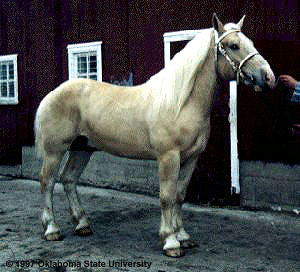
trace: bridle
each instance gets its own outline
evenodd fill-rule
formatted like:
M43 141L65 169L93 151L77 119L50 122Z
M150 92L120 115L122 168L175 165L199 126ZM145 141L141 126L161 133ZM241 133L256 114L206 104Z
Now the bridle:
M255 51L247 55L238 65L234 62L225 49L221 42L225 37L232 33L239 32L241 31L237 29L232 29L234 30L229 30L224 33L219 37L217 32L215 29L215 57L216 65L217 67L218 56L218 52L219 52L224 56L231 66L236 75L237 84L239 84L240 78L246 79L244 78L246 78L252 82L256 81L255 80L252 76L249 76L242 71L242 68L245 63L254 56L260 54L256 51Z

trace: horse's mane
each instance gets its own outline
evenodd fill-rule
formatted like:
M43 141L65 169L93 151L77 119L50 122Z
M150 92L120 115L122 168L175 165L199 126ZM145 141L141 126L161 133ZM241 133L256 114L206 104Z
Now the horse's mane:
M160 116L165 114L169 116L177 117L181 109L192 91L197 72L205 62L208 54L213 33L214 33L212 28L208 29L204 29L180 51L174 57L166 66L165 68L150 78L146 84L148 88L147 96L150 97L153 102L152 107L152 118L156 119Z

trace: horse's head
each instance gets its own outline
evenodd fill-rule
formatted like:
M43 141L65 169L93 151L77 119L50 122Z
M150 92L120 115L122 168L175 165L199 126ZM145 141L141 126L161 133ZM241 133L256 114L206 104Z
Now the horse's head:
M230 80L236 80L247 85L253 86L255 91L261 91L264 87L273 88L275 87L275 77L267 61L258 53L251 40L246 37L241 31L245 15L238 24L229 23L224 26L215 14L213 16L213 24L215 31L215 55L218 72L223 79Z

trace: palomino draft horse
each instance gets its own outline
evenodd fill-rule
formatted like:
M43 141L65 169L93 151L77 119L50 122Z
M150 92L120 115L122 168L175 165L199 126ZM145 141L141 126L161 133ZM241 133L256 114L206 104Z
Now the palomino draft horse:
M237 24L230 23L224 26L214 13L213 20L213 28L203 30L178 53L168 65L144 84L132 87L122 87L86 79L69 80L48 94L41 103L37 111L35 123L36 146L38 154L43 158L43 164L40 176L42 193L45 202L42 214L42 222L45 229L45 240L58 240L62 238L59 228L55 221L53 210L53 190L55 182L54 177L64 153L68 150L68 158L61 173L60 179L64 187L70 206L72 218L76 224L75 233L79 235L92 235L90 224L80 202L76 189L76 182L89 160L94 149L129 158L158 160L159 169L161 216L160 237L164 252L167 256L178 257L184 254L184 249L195 245L184 228L181 209L185 198L186 192L198 155L205 149L210 133L210 114L218 78L229 80L237 79L242 83L253 86L257 92L265 86L272 88L275 83L274 75L267 61L257 52L252 43L241 31L244 18Z

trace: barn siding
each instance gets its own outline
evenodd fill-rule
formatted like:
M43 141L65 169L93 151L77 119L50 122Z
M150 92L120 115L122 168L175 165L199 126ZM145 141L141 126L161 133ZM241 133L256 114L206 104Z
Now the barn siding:
M18 56L20 104L15 106L0 106L0 118L1 126L0 141L2 142L0 160L1 164L8 163L19 163L21 159L21 146L33 144L33 124L35 112L42 98L68 77L66 46L69 44L103 40L103 80L110 82L127 79L132 72L134 84L143 83L163 67L163 33L177 30L206 28L211 26L211 19L213 12L217 13L223 22L236 21L246 14L244 32L255 42L258 49L270 63L276 74L288 73L300 79L300 52L299 43L300 35L299 12L300 6L296 0L279 1L271 0L235 0L225 1L163 0L128 1L120 0L113 1L105 0L78 1L72 0L62 1L58 0L50 1L30 0L26 1L10 1L9 6L5 1L0 1L0 55L16 53ZM239 91L238 104L238 125L240 158L250 160L256 159L285 161L291 158L289 151L297 150L299 144L288 133L288 126L292 117L299 115L299 108L288 104L288 96L280 88L271 95L262 96L242 86ZM230 175L228 108L228 86L223 84L213 110L212 119L212 133L207 149L199 161L198 168L195 173L189 194L191 198L205 197L213 190L217 196L229 192ZM300 162L295 151L292 158L292 162ZM183 45L173 45L173 52ZM199 186L204 188L200 194Z

